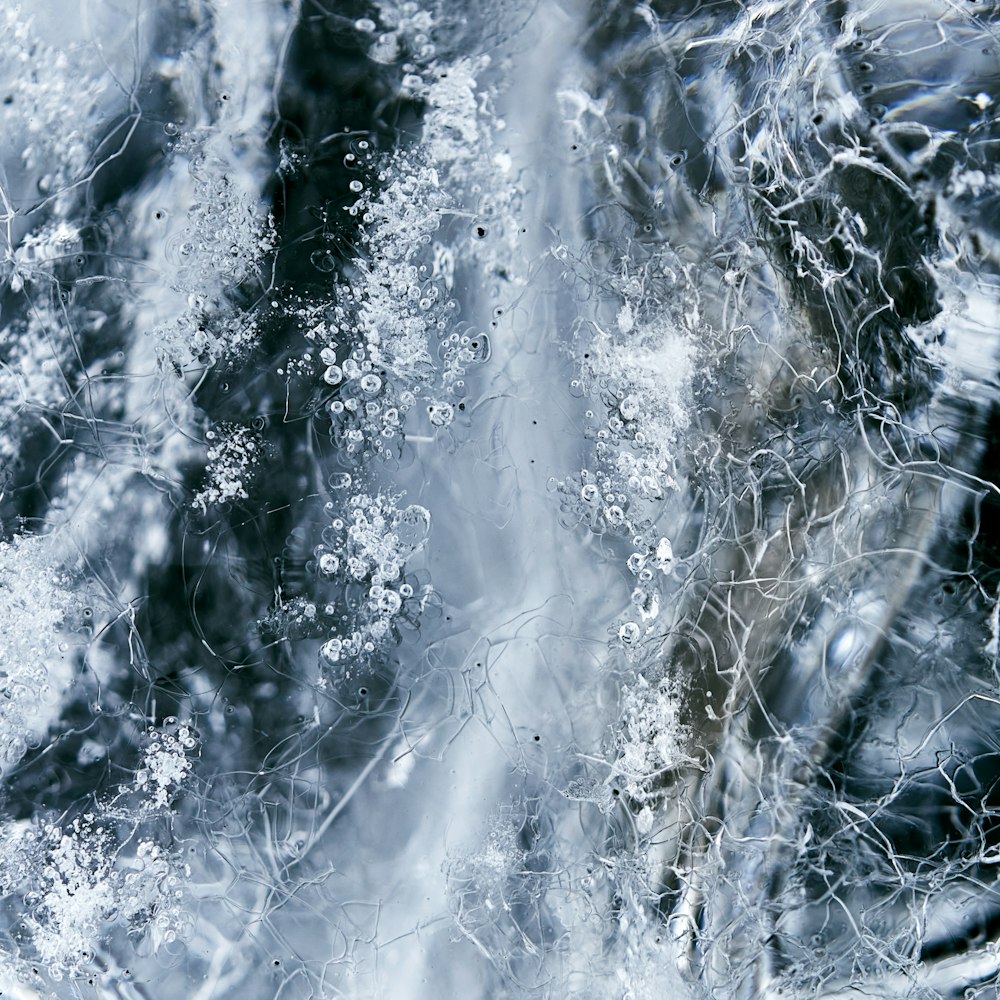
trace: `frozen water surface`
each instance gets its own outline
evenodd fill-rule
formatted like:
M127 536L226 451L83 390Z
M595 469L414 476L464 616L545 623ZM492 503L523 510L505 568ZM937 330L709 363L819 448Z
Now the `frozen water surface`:
M998 386L1000 12L989 2L578 3L214 0L137 4L0 4L0 787L0 991L15 998L560 998L995 997L1000 979L1000 762Z

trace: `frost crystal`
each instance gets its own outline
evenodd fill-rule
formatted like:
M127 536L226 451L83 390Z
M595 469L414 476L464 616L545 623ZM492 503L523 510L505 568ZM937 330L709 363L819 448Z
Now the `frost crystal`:
M311 617L336 622L335 629L321 648L321 656L326 663L350 674L353 667L362 664L396 637L400 625L413 620L427 596L425 588L418 591L405 575L406 567L424 547L430 530L430 514L420 505L398 506L399 496L361 494L348 497L347 504L350 520L335 516L324 534L324 543L314 550L315 564L326 587L337 587L321 616L314 605L299 603L293 606L301 619L313 607Z
M210 506L219 505L248 499L248 488L263 458L262 445L257 435L250 428L223 424L206 434L210 443L207 452L206 484L193 498L192 505L205 511Z
M36 828L5 829L10 851L0 866L0 891L6 896L17 895L34 951L54 979L81 974L91 966L109 923L119 923L134 932L150 932L155 948L182 935L188 918L183 906L185 873L179 861L151 841L141 840L131 848L119 843L108 825L93 814L78 817L65 827L49 823Z
M622 729L619 739L619 754L615 767L628 795L638 803L643 804L656 795L658 783L666 773L684 764L687 759L685 748L690 738L687 728L679 721L679 694L666 682L653 686L640 675L635 684L624 688L622 699Z
M42 735L50 722L49 714L70 682L73 661L68 632L73 616L82 613L82 603L73 592L55 538L33 535L15 535L10 541L0 542L0 598L3 610L3 621L0 630L0 683L3 697L0 701L0 767L9 767L21 758L29 743Z
M4 41L0 67L6 89L0 109L0 119L5 135L19 136L21 167L37 173L39 193L55 196L60 207L67 207L69 199L61 194L66 185L85 179L92 143L89 131L96 122L96 114L107 91L107 79L96 78L90 71L85 45L64 46L46 44L43 32L20 5L6 7L0 15L0 36ZM75 115L67 116L68 107L75 108Z
M167 807L172 796L187 778L193 764L188 755L197 747L197 741L190 727L180 724L174 719L166 719L162 730L150 729L149 734L150 741L145 750L142 764L136 773L135 783L138 790L146 796L143 807L154 809Z

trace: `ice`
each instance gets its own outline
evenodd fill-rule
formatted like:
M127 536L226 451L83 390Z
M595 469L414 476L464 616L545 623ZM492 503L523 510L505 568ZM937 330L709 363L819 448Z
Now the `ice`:
M512 0L380 0L355 5L209 0L143 7L45 2L0 9L7 46L0 60L0 595L0 992L18 997L263 998L987 997L997 992L998 563L997 396L1000 367L996 13L985 2L574 4Z

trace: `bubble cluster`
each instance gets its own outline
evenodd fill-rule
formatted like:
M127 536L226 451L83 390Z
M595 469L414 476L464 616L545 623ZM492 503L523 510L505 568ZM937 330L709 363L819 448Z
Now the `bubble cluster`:
M668 679L652 684L641 674L623 689L621 714L622 726L616 741L618 755L611 780L619 784L641 809L664 793L662 775L679 770L687 761L687 750L692 738L689 728L680 719L679 706L682 700Z
M264 449L260 436L251 428L237 425L221 424L205 433L207 438L205 484L195 495L191 502L193 507L207 513L208 506L216 506L248 499L250 485L264 458Z
M429 586L411 572L411 563L427 543L431 525L428 509L416 504L400 506L400 495L356 493L345 499L342 515L340 504L327 504L331 516L307 567L315 574L315 598L295 598L276 612L271 624L288 628L293 622L324 639L319 654L335 678L349 678L367 667L399 640L401 631L417 628L422 608L431 592Z
M0 700L0 766L5 770L18 762L28 749L49 726L72 679L75 665L73 630L82 624L83 604L72 585L72 575L66 567L73 564L70 553L62 550L58 538L35 535L15 535L8 541L0 541L0 600L4 619L0 631L0 668L3 696Z
M192 728L179 722L175 717L167 717L161 728L151 728L148 733L149 741L145 749L142 762L136 773L135 782L137 789L147 797L144 804L150 808L163 808L168 806L171 797L187 778L192 767L190 755L198 746L198 741Z
M132 844L116 836L111 818L88 813L62 826L52 822L17 830L6 828L5 835L8 850L0 866L0 892L18 908L31 950L55 982L66 976L79 977L94 966L93 946L108 924L116 924L137 935L149 935L154 949L190 935L191 917L186 908L186 871L178 857L147 838Z
M34 824L8 825L3 829L6 851L0 866L0 892L8 907L16 911L24 929L25 942L54 981L83 974L95 966L94 945L113 923L140 937L147 937L153 950L190 937L193 919L187 908L190 871L175 851L162 846L159 839L168 839L172 816L167 808L171 798L190 777L192 762L188 755L198 746L193 728L170 716L161 727L149 727L142 761L131 784L120 785L114 793L90 803L89 809L64 822L46 819ZM134 813L128 806L137 797L140 805Z
M238 307L240 286L257 275L266 258L278 245L273 216L263 214L255 197L240 188L230 173L227 150L218 129L203 128L186 131L175 144L171 155L188 167L192 184L191 199L183 225L168 239L165 264L169 267L171 287L186 298L186 308L157 325L153 333L159 351L176 370L194 362L210 365L224 357L237 358L245 355L257 342L257 323L255 317Z

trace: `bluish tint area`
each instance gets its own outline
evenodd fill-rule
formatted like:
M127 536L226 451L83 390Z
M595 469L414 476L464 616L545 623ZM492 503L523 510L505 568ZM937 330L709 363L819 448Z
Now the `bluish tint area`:
M998 10L990 2L673 2L197 0L170 3L0 3L0 994L17 998L392 998L991 998L999 989L1000 643Z

